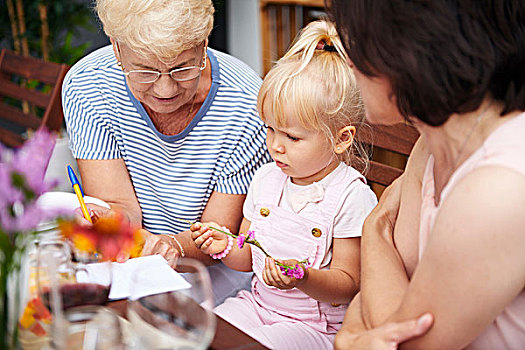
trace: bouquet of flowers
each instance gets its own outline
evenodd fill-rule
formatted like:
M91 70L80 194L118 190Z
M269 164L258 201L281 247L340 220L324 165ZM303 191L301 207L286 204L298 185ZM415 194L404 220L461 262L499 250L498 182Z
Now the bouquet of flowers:
M40 222L56 217L57 213L44 210L37 205L37 200L41 194L56 186L56 182L44 183L44 177L55 143L55 137L44 130L39 130L20 148L16 150L7 149L0 143L0 345L0 349L14 348L17 343L17 329L14 325L20 303L19 293L8 295L8 285L18 288L20 284L19 275L22 259L26 245Z

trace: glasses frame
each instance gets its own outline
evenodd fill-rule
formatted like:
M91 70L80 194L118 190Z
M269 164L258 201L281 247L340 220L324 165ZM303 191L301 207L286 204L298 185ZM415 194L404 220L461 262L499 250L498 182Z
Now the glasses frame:
M174 78L172 74L178 72L184 71L197 68L202 72L207 66L207 46L204 46L204 52L203 63L199 66L190 66L186 67L176 68L168 72L161 72L154 70L131 70L126 73L125 68L121 61L121 54L120 47L118 42L116 42L117 49L119 54L118 61L117 59L118 64L121 68L125 76L127 77L132 81L139 84L151 84L155 83L159 79L161 75L168 75L175 81L179 82L183 82L193 80L197 78L200 73L194 77L185 79ZM150 81L144 82L138 82L128 77L130 73L145 73L152 74L152 78L155 73L155 78Z

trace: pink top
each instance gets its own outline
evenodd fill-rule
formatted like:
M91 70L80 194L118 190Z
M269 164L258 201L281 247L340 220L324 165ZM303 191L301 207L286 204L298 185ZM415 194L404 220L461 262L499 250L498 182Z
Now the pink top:
M434 194L434 180L433 176L434 160L432 154L428 160L422 184L422 200L419 237L419 259L426 246L428 237L432 230L435 219L442 203L455 185L467 174L477 168L485 166L500 166L509 168L525 175L525 139L523 135L525 131L525 112L497 128L485 141L482 146L467 159L454 173L442 191L439 205L435 207ZM525 349L525 289L515 298L483 333L479 335L474 342L469 345L468 349Z

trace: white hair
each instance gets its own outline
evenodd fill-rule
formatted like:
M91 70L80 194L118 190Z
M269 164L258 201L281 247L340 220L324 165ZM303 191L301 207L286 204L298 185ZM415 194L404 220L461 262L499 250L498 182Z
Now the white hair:
M95 7L106 34L115 41L122 43L144 57L154 56L162 60L172 59L177 56L183 51L196 47L207 39L212 29L214 8L211 0L97 0Z

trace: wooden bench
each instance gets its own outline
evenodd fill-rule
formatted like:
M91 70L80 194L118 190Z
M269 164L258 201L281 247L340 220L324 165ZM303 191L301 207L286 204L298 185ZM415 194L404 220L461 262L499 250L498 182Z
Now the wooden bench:
M385 187L389 185L398 177L402 174L408 157L419 135L418 131L412 126L407 123L401 123L394 125L384 125L370 124L370 130L360 130L355 137L361 142L368 146L372 151L372 156L370 160L369 167L365 174L367 180L378 197L381 195Z
M32 57L24 57L6 49L2 49L0 56L0 142L11 147L17 147L23 143L28 130L36 130L45 126L48 130L59 131L62 125L63 117L61 99L61 90L62 82L69 67L67 65L48 62Z

